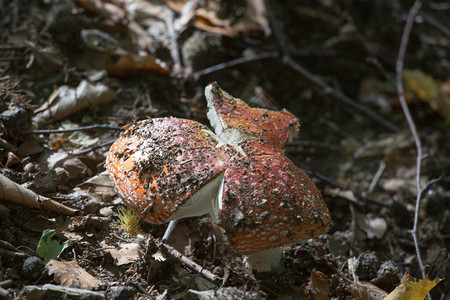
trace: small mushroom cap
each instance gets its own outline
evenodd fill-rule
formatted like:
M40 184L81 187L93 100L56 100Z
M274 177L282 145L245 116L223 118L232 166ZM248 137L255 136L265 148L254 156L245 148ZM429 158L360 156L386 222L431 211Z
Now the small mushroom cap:
M248 156L244 159L234 159L225 172L224 189L222 204L218 224L224 228L233 246L237 252L246 255L316 237L327 232L331 222L330 214L318 189L305 173L281 153L277 154L257 156Z
M299 126L298 119L291 113L285 110L281 111L275 111L259 108L252 108L243 101L233 97L224 91L214 82L207 86L205 90L205 95L209 106L208 117L218 136L224 140L231 144L235 144L242 140L255 139L278 151L287 142L298 132Z
M205 126L197 122L189 120L172 118L161 118L142 121L130 125L117 141L112 146L107 156L106 167L117 191L124 201L135 213L145 221L152 223L165 223L181 207L190 199L216 178L220 177L225 170L226 162L224 148L216 148L219 142L214 134ZM201 215L207 212L199 211L197 215Z

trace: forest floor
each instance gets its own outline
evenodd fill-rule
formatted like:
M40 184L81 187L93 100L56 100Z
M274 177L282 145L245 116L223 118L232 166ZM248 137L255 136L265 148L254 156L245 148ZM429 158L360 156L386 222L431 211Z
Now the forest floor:
M450 27L448 3L439 1L423 3L413 20L401 74L407 104L421 143L421 170L417 168L417 145L402 108L397 91L396 70L403 33L412 1L211 1L76 0L72 1L1 1L0 24L0 189L0 299L239 299L381 299L396 288L406 273L420 280L425 273L430 280L444 278L430 293L432 299L450 299L450 205ZM118 211L123 205L105 171L105 159L110 146L124 126L138 120L169 116L195 120L208 126L204 87L215 80L228 93L254 106L289 110L301 120L300 134L284 148L286 155L309 175L319 188L330 211L333 223L329 231L320 237L284 247L282 269L273 273L254 273L225 241L214 234L215 225L206 217L184 219L178 223L167 244L221 279L216 281L194 271L178 258L171 256L159 242L167 226L141 222L142 233L133 237L120 226ZM44 263L38 245L44 230L54 229L56 234L49 239L62 247L59 258ZM412 233L415 217L417 242L423 267L419 263ZM50 199L64 206L46 210L44 203Z

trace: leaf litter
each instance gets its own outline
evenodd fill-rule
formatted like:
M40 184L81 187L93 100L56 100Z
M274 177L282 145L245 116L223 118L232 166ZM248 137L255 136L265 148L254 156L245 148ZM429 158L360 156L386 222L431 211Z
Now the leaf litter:
M290 46L300 60L310 60L309 68L367 105L382 112L398 124L402 123L395 93L383 75L363 88L364 81L375 76L364 61L380 59L387 66L385 53L396 53L396 48L378 38L395 28L401 30L403 24L391 17L395 7L377 7L363 1L352 7L326 1L305 5L286 3L291 12L270 1L249 1L242 3L219 1L168 1L167 5L145 1L106 1L94 0L56 4L31 2L28 8L11 1L0 14L7 30L1 34L2 44L22 46L12 50L0 50L0 86L2 177L1 186L4 191L0 208L1 239L14 247L2 245L1 266L14 270L23 246L36 250L42 230L57 227L71 242L70 251L61 252L59 263L48 268L55 277L43 279L38 288L24 276L1 272L0 279L14 279L13 287L0 286L0 293L24 292L43 293L64 282L81 290L60 290L74 298L88 295L88 289L99 289L110 295L119 287L131 287L134 294L144 299L157 297L213 299L233 298L326 299L366 297L374 299L395 291L397 299L422 298L431 288L434 299L449 292L447 279L433 288L439 280L406 281L396 289L397 281L408 269L419 276L408 224L413 217L411 197L416 194L410 133L387 133L365 119L350 113L315 88L286 71L278 71L281 64L273 60L256 61L229 68L192 80L189 71L176 73L172 48L190 49L190 59L208 59L208 64L184 63L195 71L233 58L246 57L244 53L274 49L269 16L274 13L284 26ZM115 211L121 203L102 171L107 148L99 148L82 155L74 154L116 137L116 133L98 130L68 134L26 134L34 128L28 113L35 112L34 122L42 128L62 128L104 123L123 126L135 120L161 115L194 118L204 122L205 110L199 93L210 80L224 82L226 89L234 87L233 93L246 100L254 96L247 84L265 90L284 107L298 115L302 121L301 140L317 142L297 147L293 154L301 167L322 173L335 180L316 178L333 215L334 227L323 238L286 247L283 253L285 272L276 276L265 274L255 276L214 232L213 224L204 218L183 220L171 243L181 252L224 279L223 287L207 285L201 277L188 271L171 257L155 264L153 256L161 252L153 243L126 234L120 227ZM431 25L427 28L418 27L422 44L412 45L423 52L411 50L411 61L420 62L404 73L408 101L423 136L425 149L423 181L441 176L441 181L426 191L421 209L420 246L429 252L427 263L432 263L434 249L448 248L448 168L448 70L444 62L448 59L444 36ZM372 250L381 261L375 270L365 275L370 283L354 280L347 264L349 257L357 257ZM441 258L431 271L434 276L448 278L448 259ZM160 238L166 227L142 224L143 231ZM362 46L350 33L356 26L370 42ZM442 18L431 6L423 9L429 18ZM339 27L346 23L343 11L353 16L353 27ZM374 56L351 51L370 48L377 49ZM167 27L167 13L174 12L172 33ZM380 158L386 166L374 181ZM400 297L407 284L415 294ZM54 203L58 209L41 210L45 203ZM427 54L427 63L423 63L414 53ZM360 15L367 7L374 13L365 18ZM345 141L352 141L352 154L345 147ZM202 47L185 47L187 39L191 43ZM129 244L140 251L125 251ZM202 49L200 57L192 49ZM67 217L75 212L84 216ZM15 9L18 14L4 14ZM109 248L120 252L111 255ZM102 90L108 95L102 101ZM379 202L368 202L368 196ZM351 50L342 55L342 49Z

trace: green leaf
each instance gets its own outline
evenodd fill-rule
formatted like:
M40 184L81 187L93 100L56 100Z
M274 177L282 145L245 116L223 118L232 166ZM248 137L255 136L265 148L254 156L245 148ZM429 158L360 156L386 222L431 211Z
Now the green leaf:
M44 258L44 263L47 263L51 259L57 259L59 256L69 245L65 242L61 242L57 240L52 238L55 235L56 231L52 229L48 229L43 231L38 245L36 251L37 255Z

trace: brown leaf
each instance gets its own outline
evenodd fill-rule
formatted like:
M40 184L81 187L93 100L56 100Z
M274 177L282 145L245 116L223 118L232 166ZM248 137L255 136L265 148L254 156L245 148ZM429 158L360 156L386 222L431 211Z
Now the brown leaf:
M76 288L93 289L97 289L101 283L98 279L91 275L78 265L76 261L60 262L56 260L51 260L46 264L46 269L49 275L54 275L55 282L59 283L63 286Z
M311 271L311 275L310 280L308 286L309 292L313 295L313 299L316 300L327 300L329 299L328 295L330 292L329 283L325 275L321 272L314 269Z
M116 92L101 83L94 85L85 80L82 80L76 89L65 85L60 87L57 101L51 106L35 115L34 120L37 124L44 124L48 121L61 120L74 113L87 108L108 103L117 98Z
M4 201L33 208L44 208L50 211L56 212L61 214L70 215L74 215L78 210L70 208L55 201L46 197L38 195L32 191L16 183L4 176L0 174L0 201Z
M167 67L161 62L152 55L140 56L128 53L121 56L117 62L113 65L107 68L108 73L113 76L125 76L136 73L147 72L151 71L152 72L164 73L166 74L170 72L169 68Z
M102 241L101 244L105 251L109 252L114 259L117 266L124 265L135 261L139 259L140 258L139 251L142 248L136 243L124 243L120 245L120 249L117 249L110 246L105 243L105 241Z
M382 300L389 294L383 290L379 288L371 283L367 282L355 282L350 286L351 290L351 298L346 298L348 299L352 299L359 298L357 299L378 300Z

